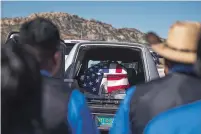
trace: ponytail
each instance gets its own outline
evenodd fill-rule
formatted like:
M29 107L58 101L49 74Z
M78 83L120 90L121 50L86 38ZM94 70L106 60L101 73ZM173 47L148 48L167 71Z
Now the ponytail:
M31 53L34 53L33 49L27 48L26 46L13 41L12 38L6 42L6 44L2 45L1 66L1 81L2 87L1 91L2 97L2 133L10 133L13 127L19 126L23 128L31 118L34 118L35 114L35 102L41 98L37 97L41 91L41 81L40 70L37 58Z

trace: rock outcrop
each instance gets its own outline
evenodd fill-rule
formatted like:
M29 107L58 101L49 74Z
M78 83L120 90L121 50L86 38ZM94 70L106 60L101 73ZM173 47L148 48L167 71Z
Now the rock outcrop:
M132 28L124 28L118 29L113 27L112 25L101 22L93 19L89 20L82 18L76 15L71 15L67 13L57 12L50 12L48 13L34 13L27 17L6 18L2 18L1 21L2 40L5 40L9 32L14 31L19 31L19 29L20 25L24 22L32 19L38 16L41 17L47 18L53 21L57 26L60 30L62 40L63 39L77 39L96 40L112 41L129 42L133 42L146 43L145 39L144 41L144 36L145 34L136 29Z

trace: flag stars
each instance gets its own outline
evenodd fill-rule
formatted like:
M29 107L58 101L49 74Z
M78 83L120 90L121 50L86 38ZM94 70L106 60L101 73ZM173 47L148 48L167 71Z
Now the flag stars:
M95 86L93 89L92 87L92 91L95 92L96 90Z
M85 88L87 86L85 82L83 85Z
M93 84L93 82L90 81L89 84L91 87Z
M103 77L103 73L108 66L105 64L101 64L99 65L95 65L89 68L85 71L83 77L81 74L80 79L80 80L82 84L83 88L87 89L88 91L89 92L93 94L98 94L99 92L99 87L100 85L98 84L102 84L99 82L101 82ZM104 67L105 65L105 69Z
M99 81L99 79L96 79L96 83L100 82Z
M81 82L82 81L84 80L84 76L83 74L80 78Z

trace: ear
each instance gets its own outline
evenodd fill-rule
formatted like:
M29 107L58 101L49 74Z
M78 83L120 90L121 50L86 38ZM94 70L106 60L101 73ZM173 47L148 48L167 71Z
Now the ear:
M59 70L61 65L61 52L57 51L57 53L56 51L53 58L54 66L52 70L52 76L55 76Z
M54 58L54 64L57 64L59 62L60 64L61 60L61 52L57 51L56 53L55 51Z
M165 77L168 73L168 68L166 67L165 66L164 71Z

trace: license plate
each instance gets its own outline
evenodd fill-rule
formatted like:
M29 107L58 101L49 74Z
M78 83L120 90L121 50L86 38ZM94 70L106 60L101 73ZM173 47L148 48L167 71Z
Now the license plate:
M100 126L110 126L108 127L112 126L112 125L114 118L111 116L96 116L97 121L97 125Z

